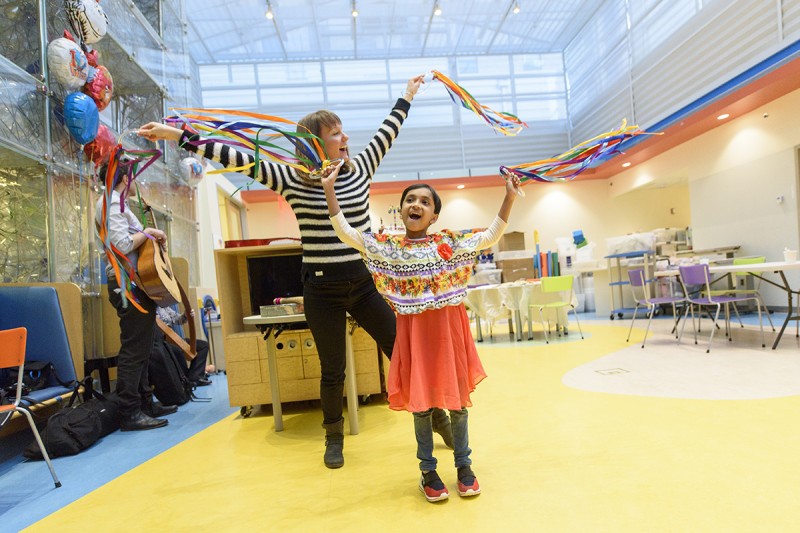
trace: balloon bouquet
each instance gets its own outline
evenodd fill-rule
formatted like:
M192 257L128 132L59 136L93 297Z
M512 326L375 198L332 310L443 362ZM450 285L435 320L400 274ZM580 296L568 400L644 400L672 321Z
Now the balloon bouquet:
M104 38L108 25L108 19L98 0L65 0L64 5L69 23L75 33L75 37L65 29L63 36L48 43L47 56L50 75L70 92L64 100L63 116L66 127L89 159L97 166L107 162L116 144L112 132L104 125L100 124L99 113L107 107L113 94L113 80L107 68L98 64L98 53L89 46Z

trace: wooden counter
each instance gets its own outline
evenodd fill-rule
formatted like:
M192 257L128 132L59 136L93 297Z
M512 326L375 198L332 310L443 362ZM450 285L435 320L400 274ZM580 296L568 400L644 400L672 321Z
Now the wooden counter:
M250 297L251 288L248 273L248 258L276 255L302 255L301 245L287 244L219 249L215 251L216 270L229 396L229 405L244 407L272 403L266 344L256 326L244 324L243 318L259 313L259 309L254 309ZM277 339L271 336L266 342L273 343L276 349L281 400L285 402L319 399L320 366L315 343L309 329L285 330ZM353 335L353 345L358 396L381 393L379 354L376 342L360 327ZM286 272L286 275L301 276L299 272Z

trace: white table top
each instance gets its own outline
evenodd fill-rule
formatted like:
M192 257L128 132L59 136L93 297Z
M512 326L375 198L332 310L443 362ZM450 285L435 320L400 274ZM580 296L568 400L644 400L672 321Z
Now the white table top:
M800 261L789 263L782 261L770 262L741 265L709 265L709 272L719 274L737 272L750 272L754 273L763 272L776 272L790 270L800 269ZM655 272L656 277L678 276L679 270L676 268L668 270Z
M299 314L285 315L280 316L264 317L260 315L256 315L248 316L243 318L243 323L249 325L268 325L289 323L300 322L304 322L306 319L305 315L303 313Z

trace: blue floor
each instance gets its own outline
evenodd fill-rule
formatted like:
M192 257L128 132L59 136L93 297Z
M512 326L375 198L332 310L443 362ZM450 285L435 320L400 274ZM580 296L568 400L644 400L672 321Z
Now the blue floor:
M76 500L135 467L239 410L229 406L226 376L221 373L211 376L212 385L195 390L197 397L212 398L210 402L193 401L179 407L178 412L168 417L169 423L167 427L149 431L112 433L76 456L56 458L52 463L63 486L56 490L45 461L27 461L22 455L22 450L34 440L29 428L0 440L0 533L17 532Z

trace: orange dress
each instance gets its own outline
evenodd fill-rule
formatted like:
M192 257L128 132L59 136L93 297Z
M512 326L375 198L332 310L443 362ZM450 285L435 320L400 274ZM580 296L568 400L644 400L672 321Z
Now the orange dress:
M486 375L477 353L466 312L463 304L428 310L418 314L397 315L397 334L392 356L387 384L390 409L420 412L435 407L450 409L459 409L472 406L470 394Z
M477 252L493 245L503 233L506 223L497 216L487 230L459 232L444 230L419 239L409 239L404 236L362 233L352 229L341 211L331 219L337 234L343 242L361 251L378 290L396 313L396 335L387 384L390 409L422 412L434 407L456 410L472 406L470 395L486 375L477 353L463 301Z

